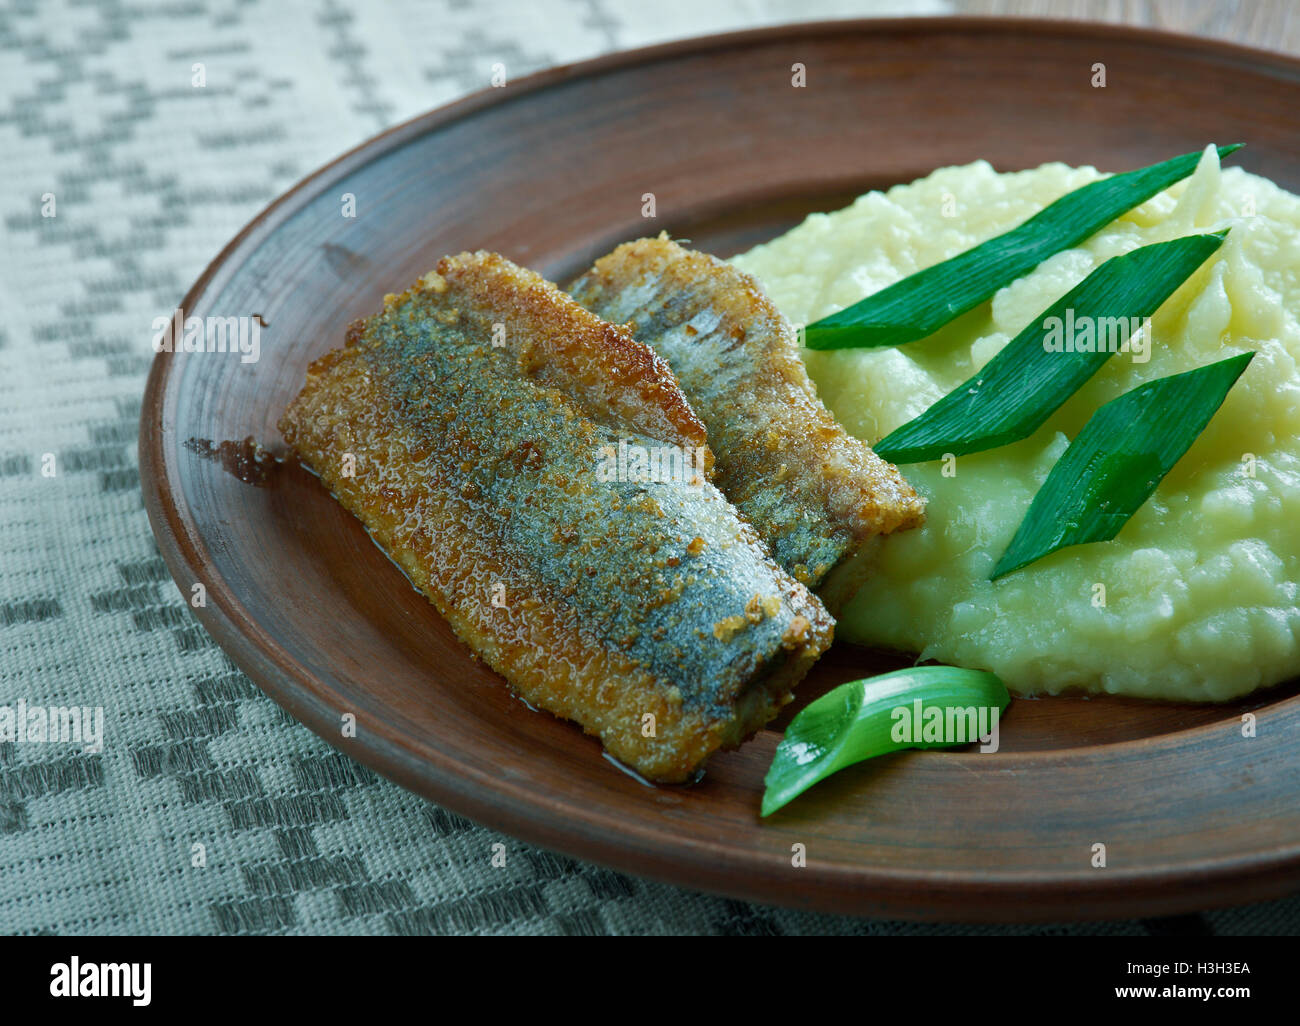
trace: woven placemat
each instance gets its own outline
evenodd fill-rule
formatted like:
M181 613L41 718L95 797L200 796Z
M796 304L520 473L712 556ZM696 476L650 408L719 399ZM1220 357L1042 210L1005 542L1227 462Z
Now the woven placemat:
M237 0L147 6L16 0L0 8L0 437L0 706L103 708L102 737L89 743L0 743L0 931L7 933L221 932L621 934L1251 932L1295 932L1300 899L1173 920L1014 929L928 926L817 916L694 894L561 858L488 831L397 788L328 747L262 695L194 622L155 549L140 497L134 442L154 318L169 313L214 254L266 203L314 168L387 126L486 85L498 61L515 77L544 66L682 36L809 18L943 11L945 5L794 0L646 3L570 0L510 4ZM506 845L505 865L491 865L497 842Z

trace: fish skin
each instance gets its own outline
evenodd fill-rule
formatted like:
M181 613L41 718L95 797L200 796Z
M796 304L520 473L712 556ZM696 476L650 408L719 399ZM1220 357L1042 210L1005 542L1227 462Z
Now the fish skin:
M680 782L693 778L711 751L739 744L789 701L793 687L832 640L833 621L817 597L775 564L752 528L702 472L695 483L603 480L597 469L606 445L683 446L707 451L704 431L664 362L622 330L585 311L555 286L493 253L450 256L405 294L386 297L382 312L351 327L346 345L311 364L306 385L279 422L286 440L448 619L456 633L530 703L581 723L611 754L655 782ZM642 736L644 715L655 716L655 737ZM505 327L505 346L491 344L496 325ZM505 585L504 605L491 604L496 584ZM345 454L355 457L355 474L346 476Z
M716 460L715 479L720 488L756 528L780 564L810 588L824 586L822 596L833 611L856 590L866 565L851 558L878 536L922 523L925 503L895 468L843 429L821 403L799 357L797 333L753 277L708 254L688 250L663 234L619 245L571 285L568 291L585 307L604 319L624 326L668 361L694 410L705 423ZM839 580L827 580L836 567Z

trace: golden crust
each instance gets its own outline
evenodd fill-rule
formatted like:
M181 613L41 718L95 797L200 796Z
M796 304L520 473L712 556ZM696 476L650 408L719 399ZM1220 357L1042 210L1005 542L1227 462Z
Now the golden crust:
M533 704L582 724L610 753L654 781L690 780L713 750L738 744L777 712L830 640L834 623L816 598L770 562L753 534L709 484L702 484L706 523L665 524L662 517L598 490L567 457L600 436L602 424L683 445L703 445L703 429L664 362L622 330L605 324L538 277L491 253L449 257L406 294L387 297L383 313L350 328L347 347L327 354L309 367L306 385L280 420L283 437L449 621L458 636ZM721 595L725 572L709 577L709 559L734 562L770 582L762 600L777 618L753 622L718 653L717 666L736 666L734 676L702 673L695 652L650 660L622 628L657 629L672 644L724 645L711 637L695 642L699 609L681 601L713 587L700 601L743 615L753 597ZM571 581L549 555L571 529L575 546L591 546ZM617 631L601 628L600 600L621 608ZM666 598L651 604L643 582L662 580ZM504 323L509 344L494 350L489 329ZM697 545L700 533L729 531L724 544ZM497 582L505 582L505 603L490 601ZM527 487L497 493L516 474ZM530 533L520 526L529 517L548 528ZM646 715L653 716L654 736L645 736ZM521 549L516 535L537 546Z
M495 252L479 251L441 258L435 275L468 303L500 311L507 319L500 322L509 335L518 334L521 343L510 347L516 353L521 371L540 381L559 386L595 422L608 422L613 418L628 429L668 443L705 450L709 472L714 458L708 449L705 427L683 394L669 365L651 348L635 340L625 328L593 317L550 282L520 268ZM419 285L428 289L429 275Z
M628 330L668 360L695 411L704 420L715 455L717 483L771 546L778 562L811 587L820 584L834 568L875 536L920 525L925 504L894 466L878 457L867 444L847 434L821 402L800 358L796 333L753 277L710 255L689 250L663 235L625 243L600 260L569 289L581 303L602 317L627 323Z

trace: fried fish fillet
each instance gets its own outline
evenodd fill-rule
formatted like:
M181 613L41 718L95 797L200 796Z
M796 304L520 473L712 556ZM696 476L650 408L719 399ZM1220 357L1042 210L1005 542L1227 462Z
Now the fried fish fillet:
M578 302L605 320L627 326L633 335L668 361L693 409L703 419L716 460L716 483L759 532L780 565L809 587L823 586L822 593L832 611L856 589L862 575L849 558L875 536L921 524L925 505L895 467L876 456L867 444L847 434L821 403L800 359L796 332L751 276L710 255L688 250L663 235L623 244L600 260L568 289ZM838 565L837 580L826 580Z
M351 326L346 345L311 364L305 387L279 422L286 441L439 609L462 639L531 703L584 726L614 756L655 781L690 780L713 750L738 744L773 716L832 638L833 621L816 596L775 564L755 533L707 477L710 458L704 432L664 361L621 329L599 319L545 280L495 254L480 252L447 258L405 294L385 297L382 312ZM612 456L628 450L696 453L695 471L673 475L629 471Z

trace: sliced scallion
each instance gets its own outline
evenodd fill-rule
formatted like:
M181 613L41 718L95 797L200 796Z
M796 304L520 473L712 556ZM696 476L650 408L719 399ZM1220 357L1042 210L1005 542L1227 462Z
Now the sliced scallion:
M1000 678L989 672L944 666L916 667L845 683L808 705L791 721L766 776L761 812L766 817L817 783L840 769L872 757L904 749L946 747L980 741L1009 703L1009 695Z
M1221 244L1227 230L1145 246L1107 260L1067 294L1042 313L973 376L908 423L897 428L873 447L878 455L896 464L905 464L982 451L1026 438L1095 374L1112 354L1132 342L1131 336L1142 329L1142 324Z
M927 337L961 314L989 299L997 290L1033 270L1049 256L1080 243L1122 215L1193 172L1202 156L1197 151L1140 169L1103 178L1066 194L1015 228L947 260L924 269L806 327L805 344L813 349L895 346ZM1241 144L1217 147L1220 159L1240 148Z
M1052 469L991 576L993 581L1064 547L1114 538L1205 428L1255 354L1245 353L1204 367L1148 382L1099 407Z

